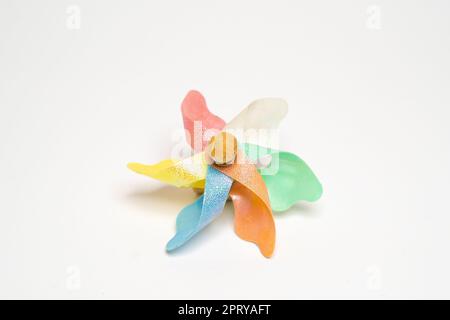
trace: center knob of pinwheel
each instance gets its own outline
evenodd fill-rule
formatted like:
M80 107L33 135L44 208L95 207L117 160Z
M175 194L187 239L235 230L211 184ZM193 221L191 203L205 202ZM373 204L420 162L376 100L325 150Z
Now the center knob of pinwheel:
M227 132L222 132L211 138L206 149L206 153L213 163L220 166L225 166L233 164L235 160L237 155L238 145L237 140L235 136Z

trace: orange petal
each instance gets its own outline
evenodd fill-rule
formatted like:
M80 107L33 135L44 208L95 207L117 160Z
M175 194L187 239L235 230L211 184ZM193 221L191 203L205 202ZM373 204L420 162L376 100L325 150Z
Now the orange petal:
M268 208L271 208L267 189L263 179L256 167L252 162L247 159L241 150L239 150L236 159L235 164L227 166L220 166L214 165L215 168L220 171L226 175L239 182L249 189L259 197L264 203Z
M235 181L230 191L230 196L233 202L235 213L235 231L239 237L247 241L253 242L257 244L262 254L268 258L272 256L275 245L275 226L273 216L270 207L267 207L263 201L257 195L240 183Z
M243 153L239 149L235 164L227 166L221 166L213 165L216 169L235 180L230 192L231 197L235 208L235 228L236 232L242 239L256 243L259 247L262 254L266 257L270 257L273 252L275 244L275 227L269 198L267 189L263 179L255 165L248 161Z

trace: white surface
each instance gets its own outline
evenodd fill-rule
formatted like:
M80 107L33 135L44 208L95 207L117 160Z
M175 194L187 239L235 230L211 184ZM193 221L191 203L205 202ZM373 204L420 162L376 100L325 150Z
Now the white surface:
M171 1L51 1L0 1L0 298L406 298L449 298L450 158L449 149L450 57L449 1ZM264 259L255 246L239 239L233 232L232 209L228 204L223 215L177 254L167 255L163 248L173 234L177 212L195 198L189 190L176 190L128 171L125 164L130 161L153 163L170 156L172 133L182 126L179 108L186 91L195 88L204 93L211 110L228 121L253 99L277 95L287 100L291 110L282 125L282 148L300 155L315 171L324 185L324 197L315 204L301 204L276 217L277 245L273 259ZM77 5L81 10L81 28L73 30L66 26L68 5ZM373 10L381 9L381 24L373 23Z

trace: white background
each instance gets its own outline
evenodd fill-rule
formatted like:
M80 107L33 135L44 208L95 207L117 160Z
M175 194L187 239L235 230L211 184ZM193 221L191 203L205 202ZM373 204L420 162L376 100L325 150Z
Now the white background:
M289 298L449 298L450 197L449 110L450 97L450 6L448 1L369 1L255 1L194 0L186 1L0 1L0 298ZM127 170L127 161L154 163L171 155L173 132L181 128L180 102L190 88L203 92L212 111L229 120L256 97L277 96L287 99L291 110L282 125L282 149L296 153L312 166L324 186L324 195L317 203L296 205L290 211L276 215L277 245L273 259L264 259L255 246L234 235L232 207L228 203L223 215L186 246L172 255L165 254L164 246L174 233L176 214L196 197L191 191L172 188ZM77 8L81 10L79 29L75 18Z

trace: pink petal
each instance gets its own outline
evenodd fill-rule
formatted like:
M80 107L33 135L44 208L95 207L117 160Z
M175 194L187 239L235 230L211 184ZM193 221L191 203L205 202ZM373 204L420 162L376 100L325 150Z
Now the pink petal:
M223 129L226 124L224 120L210 112L206 104L205 99L201 93L194 90L190 90L182 102L181 108L187 141L196 152L201 151L204 149L208 142L204 135L206 130L215 130L219 131Z

